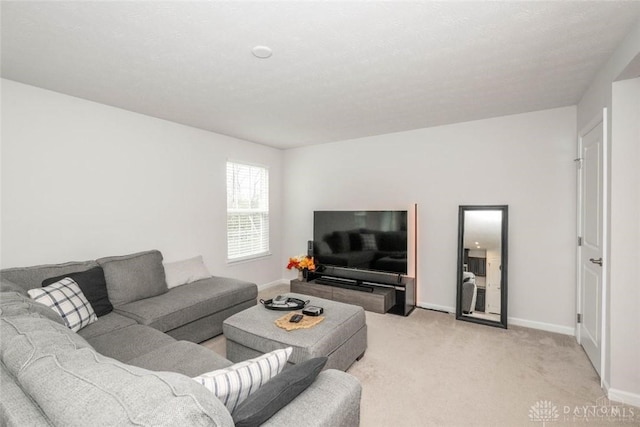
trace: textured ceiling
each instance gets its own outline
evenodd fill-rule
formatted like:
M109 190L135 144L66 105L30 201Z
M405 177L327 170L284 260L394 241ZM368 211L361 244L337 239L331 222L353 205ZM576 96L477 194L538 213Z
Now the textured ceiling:
M224 1L79 1L17 2L2 1L2 74L5 78L204 129L276 147L285 148L341 140L576 104L596 73L640 16L640 2L441 2L419 1L408 2ZM250 52L255 45L271 46L273 57L257 60Z

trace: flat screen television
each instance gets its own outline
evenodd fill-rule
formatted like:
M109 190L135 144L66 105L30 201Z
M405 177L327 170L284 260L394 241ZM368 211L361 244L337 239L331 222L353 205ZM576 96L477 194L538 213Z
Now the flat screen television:
M318 265L374 271L407 275L407 266L408 242L407 238L408 222L408 211L315 211L313 226L313 254Z

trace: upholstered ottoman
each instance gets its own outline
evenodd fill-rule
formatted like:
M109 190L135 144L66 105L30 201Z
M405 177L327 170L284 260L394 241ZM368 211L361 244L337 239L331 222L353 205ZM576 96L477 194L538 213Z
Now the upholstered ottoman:
M295 364L315 357L328 356L328 361L324 369L338 369L344 371L363 355L367 346L367 329L364 308L357 306L288 292L287 296L310 301L310 305L324 307L324 320L311 328L288 331L275 325L274 321L289 312L268 310L261 304L242 311L226 319L223 323L223 333L226 338L227 358L234 362L243 361L280 348L294 347L289 362Z

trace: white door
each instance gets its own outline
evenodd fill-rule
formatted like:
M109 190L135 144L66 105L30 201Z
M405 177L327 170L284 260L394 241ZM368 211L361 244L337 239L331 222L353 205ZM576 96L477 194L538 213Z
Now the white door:
M580 200L580 232L581 242L579 262L579 312L581 319L578 325L579 331L578 338L595 369L601 375L601 367L603 286L603 254L604 243L603 232L604 197L603 192L604 141L603 124L601 121L580 138L581 161L580 174L581 191Z
M501 312L501 271L500 266L501 262L499 257L495 257L491 258L487 258L486 273L486 305L485 312L489 313L500 314Z

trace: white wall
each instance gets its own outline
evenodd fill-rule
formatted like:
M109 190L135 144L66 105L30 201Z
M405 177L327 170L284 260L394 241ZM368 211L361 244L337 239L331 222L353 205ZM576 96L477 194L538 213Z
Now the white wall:
M635 397L626 396L626 400L640 406L640 289L637 271L640 264L640 173L638 167L640 163L640 78L613 83L612 103L613 113L611 155L611 208L610 295L610 359L612 363L610 367L610 384L615 393L628 393Z
M563 108L358 139L285 151L284 166L284 254L304 252L306 241L312 237L312 212L316 209L386 209L407 208L410 203L418 203L418 272L419 276L418 299L420 305L454 310L456 294L457 232L458 205L509 204L509 314L512 324L519 323L569 333L573 333L575 310L575 167L573 162L576 136L575 107Z
M603 372L603 380L611 398L617 400L633 401L636 406L640 406L640 381L636 381L632 384L619 378L612 379L612 369L629 373L637 369L638 363L633 357L639 354L640 336L637 332L633 340L622 347L612 348L611 338L622 332L617 329L624 322L634 325L636 331L640 330L635 313L626 311L626 304L619 299L612 299L613 294L608 294L607 316L605 320L605 364ZM617 115L612 106L612 84L640 52L640 21L639 21L596 75L577 106L577 129L582 129L595 117L602 114L604 106L608 109L608 122L613 124L612 119ZM612 161L614 156L620 159L628 157L633 159L635 154L631 145L622 143L616 147L617 142L614 138L613 125L608 128L608 139L611 143L611 155L609 159L609 195L627 193L640 185L629 170L614 171ZM614 209L632 212L638 208L629 201L623 200L614 207L608 199L610 214L609 222L606 226L610 237L634 227L633 223L613 221ZM617 264L611 259L607 277L609 290L624 289L629 285L611 280L616 278L615 268L628 269L626 265ZM616 242L609 240L608 245L610 258L625 252L625 245L616 248ZM611 315L617 313L618 320L613 325ZM634 312L640 308L640 304L635 304ZM623 271L618 277L624 277ZM629 363L630 357L634 363Z
M2 80L2 253L1 266L7 267L90 259L156 248L162 251L167 262L201 254L213 274L240 278L262 284L280 279L283 273L281 246L281 170L282 152L278 150L6 80ZM270 166L272 256L258 261L231 266L226 264L226 164L227 158Z
M592 82L583 95L578 105L577 115L578 119L578 125L577 129L580 130L596 117L602 114L602 108L607 107L611 107L611 98L612 84L640 51L640 20L625 38L608 61L598 72Z

